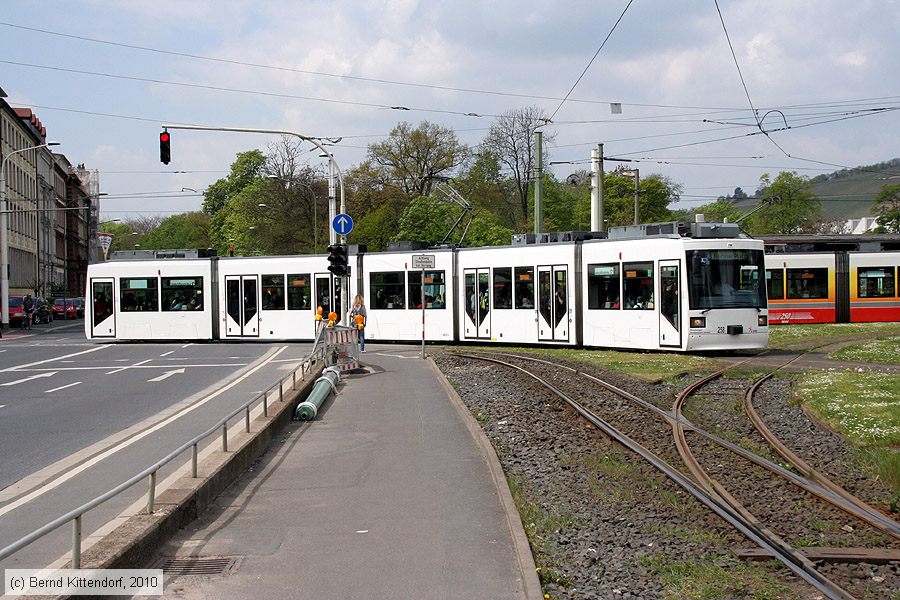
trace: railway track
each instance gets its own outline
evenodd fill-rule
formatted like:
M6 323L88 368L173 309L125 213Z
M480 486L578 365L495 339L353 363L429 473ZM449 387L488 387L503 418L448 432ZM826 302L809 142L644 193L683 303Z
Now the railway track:
M685 402L710 382L722 376L726 368L695 383L679 395L671 410L667 410L596 377L566 366L534 358L499 353L489 355L464 355L479 360L488 360L516 370L533 378L555 394L601 431L641 456L763 549L762 555L775 557L799 576L830 598L853 598L851 594L834 581L822 574L808 553L793 547L764 524L737 500L725 487L706 472L694 456L687 438L696 434L706 442L715 444L778 475L798 487L838 507L844 512L895 539L900 536L897 523L831 482L800 459L796 462L787 458L794 470L786 468L696 426L683 416L682 411ZM655 414L664 427L671 428L678 454L659 447L655 452L599 416L596 411L575 400L553 383L521 366L513 364L509 360L536 363L585 378L616 396ZM844 552L834 551L827 556L830 561L896 559L898 553L889 549L886 553L855 548ZM752 394L773 374L797 359L798 354L754 382L743 396L752 408ZM646 427L639 428L650 431L648 440L661 436L659 426ZM687 465L687 475L673 466L679 459ZM774 441L776 449L788 450L784 444ZM823 558L820 552L813 554L816 559ZM632 425L633 432L640 435L648 432L636 431ZM769 432L771 440L778 440Z

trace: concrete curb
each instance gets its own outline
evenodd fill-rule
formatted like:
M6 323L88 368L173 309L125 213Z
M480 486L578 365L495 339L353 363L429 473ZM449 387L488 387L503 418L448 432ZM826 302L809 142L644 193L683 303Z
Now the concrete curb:
M479 448L488 466L506 517L522 578L522 592L526 600L539 600L544 598L530 546L514 501L510 492L505 474L493 447L482 429L432 358L427 359L437 377Z
M283 402L269 402L268 417L258 416L251 424L251 433L241 432L228 439L229 452L216 451L198 465L198 477L184 476L156 498L155 513L135 515L107 535L82 555L82 568L100 569L121 568L143 568L155 555L156 550L183 527L196 519L220 493L246 472L256 459L265 452L274 438L291 420L300 398L305 398L323 369L322 365L300 382L297 390L285 390ZM254 424L259 428L253 431Z

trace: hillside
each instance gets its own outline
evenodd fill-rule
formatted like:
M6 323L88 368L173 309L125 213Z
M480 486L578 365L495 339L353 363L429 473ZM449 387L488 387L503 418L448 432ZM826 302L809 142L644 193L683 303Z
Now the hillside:
M900 183L900 159L893 159L884 163L861 167L866 171L855 170L845 170L818 176L812 179L813 184L812 191L821 201L823 218L827 220L844 220L869 216L874 216L873 209L875 198L885 184ZM759 204L757 198L749 198L735 202L736 206L745 211L751 210Z

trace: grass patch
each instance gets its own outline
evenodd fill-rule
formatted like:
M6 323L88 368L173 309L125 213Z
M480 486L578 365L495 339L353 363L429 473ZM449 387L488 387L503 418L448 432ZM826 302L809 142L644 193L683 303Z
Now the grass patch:
M896 364L900 364L900 337L891 337L891 338L871 340L860 344L855 344L830 353L830 357L835 359L844 360Z
M673 381L679 376L696 373L707 374L720 368L716 360L708 357L678 353L628 351L594 350L567 348L511 348L493 346L489 347L465 348L458 351L465 353L471 351L498 352L512 352L526 354L547 360L573 361L594 369L601 369L618 372L647 381Z
M842 338L863 335L875 337L888 337L900 335L900 323L845 323L840 324L788 325L773 325L769 330L769 347L777 349L789 349L795 347L798 342L814 342L821 343L823 338L837 338L836 342Z
M641 555L638 559L642 565L659 575L665 588L665 598L680 599L709 599L731 597L750 598L756 600L772 600L794 596L787 587L781 584L776 580L773 569L777 569L779 565L773 562L753 563L744 563L723 555L699 559L677 559L665 554L658 554L651 556Z
M888 503L892 513L900 513L900 452L895 448L861 448L856 451L858 460L873 472L874 478L882 481L892 490L892 497Z
M900 446L900 375L884 373L845 371L822 371L807 373L800 376L795 387L795 393L799 400L820 418L845 435L856 444L867 446Z
M560 571L557 563L552 559L547 544L547 534L574 525L574 518L570 515L555 513L549 513L543 510L540 505L529 498L517 478L508 475L507 480L510 491L517 508L537 566L537 573L542 584L552 583L566 587L570 587L571 583Z

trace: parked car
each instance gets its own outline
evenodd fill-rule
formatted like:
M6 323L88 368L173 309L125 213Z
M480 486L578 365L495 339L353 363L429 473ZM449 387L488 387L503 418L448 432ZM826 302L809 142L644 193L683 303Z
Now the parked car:
M65 319L65 320L77 318L77 310L73 298L55 298L52 310L54 319Z
M21 327L24 316L23 304L24 296L14 296L10 295L9 298L9 322L10 328Z

